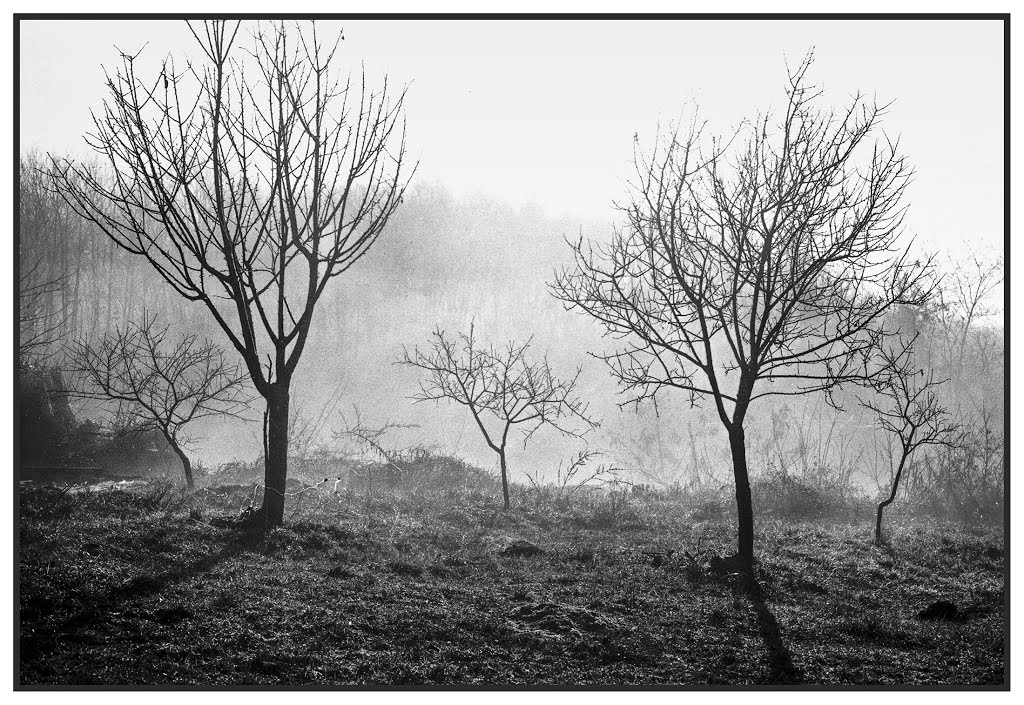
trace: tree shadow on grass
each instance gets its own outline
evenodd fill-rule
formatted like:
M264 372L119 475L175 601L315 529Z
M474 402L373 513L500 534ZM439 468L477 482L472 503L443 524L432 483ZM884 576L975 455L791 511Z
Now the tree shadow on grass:
M91 626L104 623L112 613L127 606L154 595L171 586L208 572L221 562L256 546L259 540L252 534L238 531L224 537L222 545L207 554L185 564L172 566L165 570L152 574L144 574L129 579L97 595L90 596L86 605L54 623L44 624L40 618L36 625L40 629L20 639L20 660L23 666L42 657L60 647L61 642L74 639ZM166 620L173 621L192 614L189 610L179 607L158 610L153 617L156 621ZM22 614L23 628L26 620Z
M782 636L777 620L764 598L762 588L756 577L749 577L745 588L756 615L759 631L768 653L768 666L769 672L764 684L773 685L797 685L803 683L803 675L793 662L791 653Z

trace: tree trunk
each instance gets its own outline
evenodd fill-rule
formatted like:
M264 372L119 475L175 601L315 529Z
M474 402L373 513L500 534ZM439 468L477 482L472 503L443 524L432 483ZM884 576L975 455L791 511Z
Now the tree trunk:
M752 503L745 447L745 435L742 426L735 423L729 431L730 446L734 467L734 473L738 521L738 557L745 568L751 571L753 564L753 540L754 532Z
M72 300L72 305L68 329L71 336L76 336L80 335L79 323L80 291L81 265L80 257L76 262Z
M267 418L264 496L262 511L266 529L280 525L283 521L287 471L288 432L289 416L289 388L287 382L279 381L272 385L266 397L267 405Z
M504 510L510 510L510 501L508 485L506 457L504 446L499 452L502 485L504 501Z
M879 503L877 510L875 532L875 539L876 543L882 542L882 533L881 529L884 509L893 502L896 496L901 478L908 455L905 451L901 456L900 462L894 478L890 494L888 498Z
M182 464L187 487L190 492L195 491L195 486L191 463L189 458L179 446L173 437L164 430L164 436L171 448L180 460Z

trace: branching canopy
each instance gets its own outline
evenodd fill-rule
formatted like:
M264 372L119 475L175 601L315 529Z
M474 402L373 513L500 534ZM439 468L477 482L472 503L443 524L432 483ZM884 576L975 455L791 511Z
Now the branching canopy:
M935 445L954 446L961 432L959 427L939 398L936 391L945 382L936 378L934 373L914 368L911 363L911 356L907 350L885 349L880 354L884 366L893 372L876 379L872 387L875 397L860 399L861 405L875 413L879 428L899 441L903 458L907 458L922 446Z
M929 295L929 262L916 261L898 244L905 211L901 201L912 171L892 141L869 142L886 108L857 97L843 113L821 112L813 107L821 92L806 83L811 54L790 74L785 111L776 127L770 114L746 124L732 140L706 139L704 126L695 119L687 130L673 129L647 158L635 148L636 172L627 204L618 206L627 223L605 247L574 243L575 266L558 274L551 289L568 309L578 308L597 319L609 335L625 341L622 349L601 356L638 402L667 387L687 391L692 402L710 395L726 428L742 423L749 402L767 395L828 392L848 382L867 382L878 370L867 361L893 332L886 327L886 313L898 305L920 303Z
M435 330L429 348L424 351L416 348L411 352L405 349L399 362L425 371L428 377L420 383L420 392L413 397L417 402L449 400L468 407L491 449L498 453L503 453L511 426L524 426L524 445L541 426L549 425L568 437L581 437L597 424L586 417L587 405L574 393L580 371L572 379L562 380L554 375L546 357L538 361L530 361L527 356L531 340L521 344L511 342L503 348L477 346L472 325L468 334L461 333L454 339L439 328ZM498 419L502 426L501 437L489 432L483 419L488 415ZM565 422L574 418L583 422L586 428L581 431Z
M282 23L256 29L252 49L239 56L239 24L219 21L192 28L206 61L180 66L165 58L159 75L147 80L136 71L137 56L123 55L120 70L107 76L108 98L94 120L95 131L86 139L105 164L105 169L51 158L50 174L57 190L77 212L96 224L121 247L148 260L166 282L185 299L204 303L243 357L253 382L262 395L275 380L289 380L298 363L316 304L330 280L342 274L367 252L400 202L408 180L402 110L405 90L393 97L385 81L379 92L369 89L364 77L342 81L332 71L339 43L325 47L314 28L290 34Z
M239 416L251 400L246 387L247 377L242 369L226 362L220 349L211 342L190 334L176 339L169 334L169 326L159 327L154 318L146 317L141 324L130 324L93 344L82 339L68 347L68 370L79 380L73 393L82 398L95 399L112 406L116 414L133 418L135 430L159 429L173 442L179 442L181 429L188 423L214 415Z
M68 319L68 308L63 303L66 299L61 296L68 282L67 274L49 274L42 261L42 257L28 263L23 262L19 277L19 347L18 351L19 367L24 368L31 364L44 362L55 353L55 345L63 338Z

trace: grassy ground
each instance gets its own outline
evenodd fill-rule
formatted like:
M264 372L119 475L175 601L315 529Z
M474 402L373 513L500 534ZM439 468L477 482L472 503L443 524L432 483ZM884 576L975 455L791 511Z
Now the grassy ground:
M247 502L253 489L238 487L186 496L166 491L69 494L54 488L22 490L20 540L21 684L134 685L521 685L894 684L1001 685L1004 678L1002 531L892 523L888 547L870 542L870 519L849 524L808 524L776 520L760 521L757 538L759 587L751 590L713 564L734 545L729 517L694 522L694 510L663 496L578 497L566 501L523 495L509 514L484 493L382 495L376 502L315 488L289 498L290 522L266 537L248 536L221 519ZM955 602L960 612L954 620L921 620L919 612L937 599ZM526 556L517 541L528 541L545 552ZM671 558L645 555L675 549Z

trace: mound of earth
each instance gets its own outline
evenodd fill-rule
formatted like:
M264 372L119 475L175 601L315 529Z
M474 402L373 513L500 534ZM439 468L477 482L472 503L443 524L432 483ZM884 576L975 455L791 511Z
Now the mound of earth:
M561 635L577 632L606 633L615 630L615 624L611 619L590 609L549 602L524 604L512 610L510 617L529 626Z
M522 540L515 540L502 551L502 555L514 557L532 557L544 554L545 550L528 541Z

